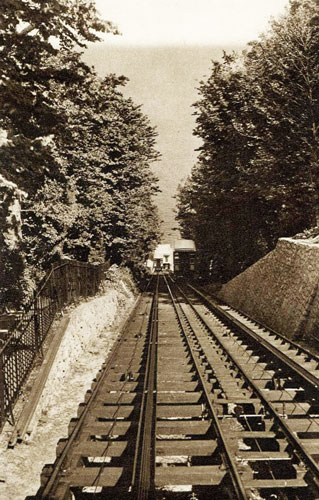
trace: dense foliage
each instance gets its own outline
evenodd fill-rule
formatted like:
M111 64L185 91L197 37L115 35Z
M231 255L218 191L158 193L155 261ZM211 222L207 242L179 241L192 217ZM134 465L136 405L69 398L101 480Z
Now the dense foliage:
M157 192L157 182L149 168L158 155L154 148L156 133L138 107L129 99L124 97L120 89L126 82L125 78L112 75L102 79L81 60L80 48L88 42L98 41L98 32L118 33L116 27L98 17L93 0L3 0L0 15L0 52L2 63L0 85L0 156L1 174L11 189L9 198L6 186L0 200L3 226L9 223L12 195L14 188L22 205L21 220L16 216L17 228L9 234L4 227L0 239L0 254L2 286L2 302L19 302L23 294L23 280L27 277L34 279L37 272L45 270L57 257L66 256L84 261L99 262L109 259L113 262L135 265L144 260L157 237L159 224L152 196ZM14 274L5 270L9 251L14 254L20 269Z
M202 264L205 272L209 266L212 278L225 281L240 272L274 247L278 237L289 236L315 225L319 225L319 156L318 128L319 124L319 9L318 2L311 0L297 1L291 0L289 10L278 21L273 21L268 32L250 44L249 49L241 54L224 55L222 62L213 62L212 72L207 81L200 84L200 100L195 104L196 124L195 134L202 139L198 161L185 185L180 188L178 198L178 219L185 235L194 238L203 254Z

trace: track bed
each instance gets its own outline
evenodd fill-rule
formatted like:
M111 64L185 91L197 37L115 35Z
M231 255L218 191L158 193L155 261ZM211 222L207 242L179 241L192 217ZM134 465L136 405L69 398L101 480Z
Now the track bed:
M41 488L35 498L52 500L125 499L246 499L314 500L319 497L319 420L316 358L309 358L294 345L281 340L282 347L261 328L251 325L223 305L210 303L193 288L180 288L165 276L158 276L142 296L134 312L79 409L78 418L71 422L69 439L58 443L56 463L44 468Z

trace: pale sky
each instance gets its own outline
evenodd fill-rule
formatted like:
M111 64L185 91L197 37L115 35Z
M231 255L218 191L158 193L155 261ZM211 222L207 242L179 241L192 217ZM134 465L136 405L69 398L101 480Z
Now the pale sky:
M272 16L276 17L284 12L284 8L289 4L289 0L96 0L97 7L103 18L111 21L118 25L123 36L109 36L108 41L113 44L126 45L184 45L211 45L239 43L244 43L257 38L260 33L267 30L268 21Z
M85 53L85 61L93 66L101 76L111 73L126 75L130 80L123 90L124 94L133 98L135 104L143 104L142 108L158 131L157 146L163 158L153 166L153 171L159 179L160 194L156 197L164 235L163 242L171 241L179 235L173 229L176 225L174 210L177 202L173 197L180 182L184 182L196 160L200 140L192 134L195 124L194 110L191 105L198 99L197 88L201 79L206 79L210 72L212 59L220 60L223 48L228 52L234 49L241 51L249 41L257 39L260 33L267 31L269 21L271 17L278 18L288 4L290 0L96 0L96 5L103 18L116 23L123 36L106 35L104 43L89 44L89 48Z

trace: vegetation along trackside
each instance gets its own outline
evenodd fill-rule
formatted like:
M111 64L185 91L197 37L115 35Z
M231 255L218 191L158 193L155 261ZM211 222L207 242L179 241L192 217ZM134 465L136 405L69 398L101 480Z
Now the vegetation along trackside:
M318 175L319 149L318 135L319 115L319 2L314 0L291 1L285 15L271 23L270 29L257 40L250 43L248 49L241 53L225 54L221 62L213 61L212 71L207 81L202 81L199 88L200 98L195 104L196 124L195 133L203 142L200 148L198 161L184 186L180 189L178 197L179 208L178 219L182 226L184 238L194 238L198 249L203 255L202 263L204 270L210 265L212 277L218 281L227 281L274 248L278 237L289 236L319 225Z
M152 197L157 191L157 181L151 172L150 165L159 156L154 148L156 133L138 107L120 91L127 78L111 74L103 79L81 60L81 48L85 48L87 43L99 41L99 33L117 34L117 28L110 22L105 22L99 17L93 0L2 0L0 16L0 46L2 74L0 84L0 225L3 230L0 235L1 304L20 305L39 277L59 256L100 263L108 259L115 263L136 264L144 259L157 236L158 220Z

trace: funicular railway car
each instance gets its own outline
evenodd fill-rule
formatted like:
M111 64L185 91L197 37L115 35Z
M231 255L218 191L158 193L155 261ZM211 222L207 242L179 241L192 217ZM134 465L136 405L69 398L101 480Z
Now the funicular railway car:
M169 272L172 270L173 264L173 252L172 248L170 244L159 244L155 250L154 255L154 272Z
M174 245L173 260L174 258L174 274L178 277L182 277L189 278L193 277L196 270L196 248L194 240L184 239L179 240L175 240Z
M167 244L159 244L154 251L153 260L153 272L172 273L177 277L193 278L196 271L196 247L194 241L189 239L180 239L175 241L173 245Z

